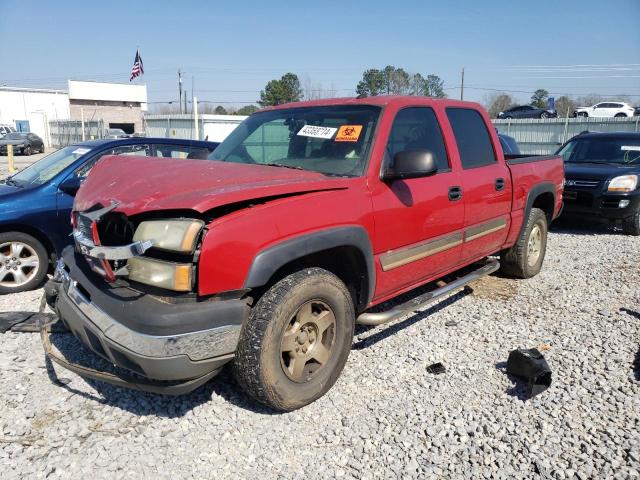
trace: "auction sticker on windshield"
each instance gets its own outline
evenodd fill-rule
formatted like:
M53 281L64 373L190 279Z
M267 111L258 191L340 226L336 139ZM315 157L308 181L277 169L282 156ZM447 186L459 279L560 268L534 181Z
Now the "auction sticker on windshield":
M640 151L640 146L634 146L630 145L632 146L620 146L621 150L626 151Z
M328 139L332 138L338 128L309 125L304 125L297 134L299 136L303 136L317 138Z
M335 139L336 142L357 142L363 127L360 125L344 125L339 128L338 134Z
M92 149L88 148L76 148L72 153L72 154L79 155L83 155L87 153Z

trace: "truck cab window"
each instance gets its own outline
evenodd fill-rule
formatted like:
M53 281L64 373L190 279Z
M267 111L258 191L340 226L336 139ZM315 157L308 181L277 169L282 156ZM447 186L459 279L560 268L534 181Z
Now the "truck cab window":
M472 109L462 108L447 108L446 112L454 133L463 169L473 168L490 165L497 162L491 139L485 123L482 117L478 111Z
M396 116L390 133L386 148L387 162L392 162L396 153L406 150L428 150L432 152L436 161L439 171L449 169L449 163L443 137L437 119L433 110L427 107L411 107L399 111Z

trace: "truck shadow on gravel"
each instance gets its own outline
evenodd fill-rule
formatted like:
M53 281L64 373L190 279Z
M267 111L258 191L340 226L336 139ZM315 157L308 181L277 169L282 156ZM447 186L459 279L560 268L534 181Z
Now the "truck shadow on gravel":
M381 327L376 326L356 325L354 337L358 340L352 344L352 350L361 350L370 347L383 340L398 333L399 332L432 315L460 300L473 292L472 288L466 287L463 290L411 316L400 322L381 326L382 330L365 337L365 333ZM402 303L429 290L430 289L425 287L410 292L410 294L406 294L399 297L392 302L385 302L373 311L383 311L392 307L393 305Z
M224 368L222 372L211 380L190 393L179 396L161 395L113 386L106 383L76 376L57 366L45 357L47 373L51 382L73 394L101 404L121 409L140 416L152 415L168 418L177 418L182 417L198 406L213 402L216 395L221 397L224 401L255 413L271 415L279 413L257 403L244 394L233 378L228 368ZM117 372L116 368L92 352L70 333L51 335L51 342L66 359L89 367L110 372ZM89 392L75 388L70 383L71 377L75 382L84 382L96 392Z
M632 367L634 377L636 381L640 381L640 346L635 354L634 361ZM640 320L640 312L635 311L627 308L621 307L620 311L625 313L633 317L638 320Z

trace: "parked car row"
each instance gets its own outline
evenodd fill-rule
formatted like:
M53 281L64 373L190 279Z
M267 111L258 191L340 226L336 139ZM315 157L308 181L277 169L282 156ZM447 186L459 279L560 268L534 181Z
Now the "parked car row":
M638 107L634 107L625 102L601 102L589 107L580 107L575 109L572 113L571 117L621 118L640 115ZM556 110L543 109L535 107L531 105L521 105L512 107L504 111L498 113L498 119L541 118L555 118L558 116Z

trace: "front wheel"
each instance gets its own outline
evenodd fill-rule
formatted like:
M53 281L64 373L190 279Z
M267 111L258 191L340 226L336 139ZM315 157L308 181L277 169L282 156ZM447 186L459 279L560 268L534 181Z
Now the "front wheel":
M328 271L318 268L309 268L294 273L277 282L261 297L253 308L249 319L242 328L234 362L234 371L237 381L248 394L263 404L280 411L291 411L311 403L326 393L336 381L346 363L351 347L355 322L355 313L352 298L347 288L340 279Z
M624 220L623 225L623 230L625 234L636 236L640 236L640 207L632 216Z
M540 114L540 118L542 119L546 119L550 118L550 114L547 112L543 112Z
M24 155L29 156L32 154L32 147L29 145L28 145L24 148L23 153Z
M524 279L533 277L539 273L542 266L546 251L548 229L547 218L544 212L540 209L536 208L532 208L520 237L514 246L502 252L501 257L501 270L506 274L515 277Z
M30 235L20 232L7 232L0 234L0 294L16 293L33 289L39 287L46 275L48 268L47 251L40 241Z
M577 117L588 117L588 114L585 112L578 112L577 115Z

